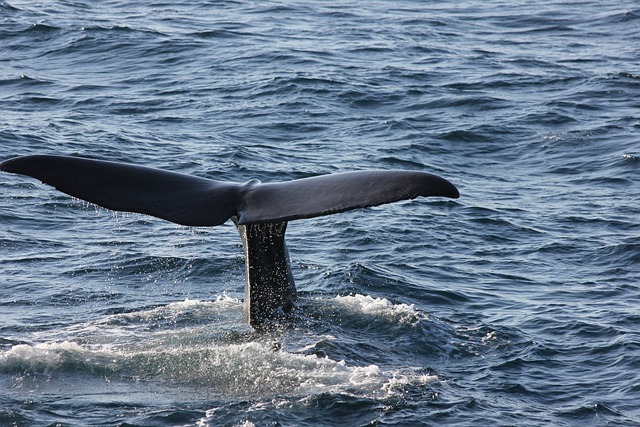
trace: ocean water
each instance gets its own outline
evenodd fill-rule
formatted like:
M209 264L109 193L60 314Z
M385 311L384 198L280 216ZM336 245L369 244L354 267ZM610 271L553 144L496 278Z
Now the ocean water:
M27 154L64 154L128 162L226 181L281 181L328 173L368 169L406 169L437 173L458 185L460 199L421 199L289 223L288 242L300 298L294 321L277 330L258 334L242 322L244 263L240 241L233 224L210 228L183 227L142 215L115 213L73 199L28 177L0 174L0 426L219 426L357 426L524 425L531 426L640 425L640 6L637 1L349 1L8 1L0 1L0 160Z

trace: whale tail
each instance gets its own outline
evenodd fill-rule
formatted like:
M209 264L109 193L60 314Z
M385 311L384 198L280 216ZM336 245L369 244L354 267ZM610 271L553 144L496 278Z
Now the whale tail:
M67 194L112 210L143 213L183 225L194 226L217 226L236 215L239 224L286 221L330 214L424 196L460 197L455 186L445 179L425 172L407 171L361 171L318 176L285 182L259 184L251 182L244 184L224 182L134 165L64 156L26 156L8 160L0 164L0 170L34 177Z
M279 310L286 311L291 309L295 295L295 287L290 270L284 236L287 221L337 213L359 208L364 208L423 196L460 197L457 188L444 178L424 172L391 170L346 172L275 183L256 183L251 181L244 184L219 181L129 164L63 156L35 155L14 158L0 163L0 170L34 177L69 195L112 210L146 214L187 226L217 226L232 218L240 231L244 246L247 265L247 284L245 294L245 315L250 324L257 325Z

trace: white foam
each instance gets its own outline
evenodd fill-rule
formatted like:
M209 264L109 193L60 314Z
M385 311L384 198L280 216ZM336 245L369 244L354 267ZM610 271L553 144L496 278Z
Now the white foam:
M0 370L7 372L34 374L45 373L52 376L64 376L63 372L75 372L83 374L99 373L100 377L114 377L127 381L159 381L169 386L187 386L191 388L204 388L210 392L238 396L313 395L321 393L347 392L368 395L392 394L403 385L424 383L426 377L422 374L393 372L385 372L376 365L357 367L348 366L345 362L279 350L275 351L269 342L251 342L239 344L166 347L151 341L142 346L121 347L89 346L70 341L56 343L20 344L0 354Z
M103 379L115 379L133 384L146 381L159 382L170 388L184 386L190 389L206 389L208 393L230 396L308 396L323 393L352 393L368 396L377 396L395 393L407 384L424 384L436 378L413 370L387 371L376 365L350 367L346 362L308 354L304 351L288 352L265 336L256 336L240 321L242 301L228 296L222 296L213 301L186 300L150 309L129 313L111 315L94 322L89 322L33 335L37 344L20 344L0 353L0 371L17 375L37 375L45 372L47 376L64 378L71 372ZM411 305L391 303L387 300L360 295L336 297L336 301L343 309L396 322L408 323L420 320L421 313ZM234 319L220 323L221 316L230 316ZM312 338L323 342L329 336ZM304 348L313 348L315 343Z
M64 342L42 343L34 345L21 344L14 346L6 352L0 353L0 368L9 372L18 371L24 371L34 373L38 373L61 369L86 362L86 350L77 343L69 341Z
M59 342L67 340L78 340L89 341L104 344L126 344L127 340L135 340L139 338L147 339L152 335L161 335L167 332L175 332L182 328L191 329L198 328L193 325L216 325L211 330L223 331L243 325L242 320L242 300L225 295L221 295L212 301L205 301L188 299L149 309L110 315L97 320L75 324L55 330L50 330L33 333L34 341L54 340Z
M215 301L206 301L187 299L151 309L115 315L111 316L111 319L117 319L150 320L162 318L174 318L187 315L194 316L203 316L215 314L232 313L238 313L242 305L242 301L236 298L231 297L225 294L217 297Z
M368 295L357 295L337 296L335 300L347 310L354 312L362 313L367 315L379 317L399 323L414 323L426 317L426 315L417 310L413 304L395 304L384 298L374 298Z

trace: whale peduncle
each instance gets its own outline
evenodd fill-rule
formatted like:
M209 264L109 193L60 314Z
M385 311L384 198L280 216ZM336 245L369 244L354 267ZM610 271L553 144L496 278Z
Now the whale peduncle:
M238 225L234 217L243 244L246 267L246 275L244 309L244 320L253 327L258 327L288 313L293 309L296 296L296 290L285 240L285 234L287 222L273 222Z

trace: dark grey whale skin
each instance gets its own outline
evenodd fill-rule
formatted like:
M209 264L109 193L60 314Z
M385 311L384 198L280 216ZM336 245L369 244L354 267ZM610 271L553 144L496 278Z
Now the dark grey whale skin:
M284 182L262 184L251 181L245 184L218 181L172 172L129 164L65 156L35 155L12 158L1 163L0 170L34 177L69 195L112 210L146 214L187 226L217 226L231 219L236 224L243 243L246 262L246 280L244 310L244 318L252 327L261 327L278 317L291 311L295 305L296 291L285 241L287 221L337 213L353 209L369 207L422 196L459 197L458 189L444 178L426 172L394 170L360 171L324 175Z

